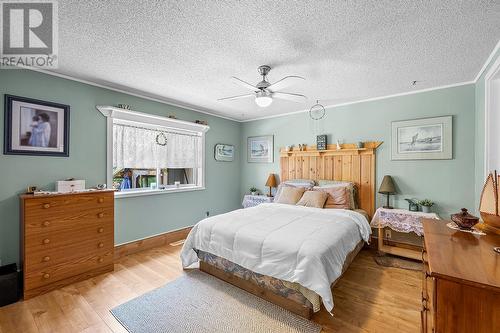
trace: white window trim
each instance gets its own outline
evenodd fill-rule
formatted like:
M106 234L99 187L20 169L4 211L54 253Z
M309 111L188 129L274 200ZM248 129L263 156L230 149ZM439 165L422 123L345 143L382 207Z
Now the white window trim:
M494 111L494 107L492 102L491 93L491 88L492 82L495 77L500 71L500 57L496 59L496 60L488 71L485 75L484 100L485 102L484 109L485 107L484 118L484 170L483 179L486 179L487 175L493 170L489 170L489 166L490 162L489 157L489 149L491 145L489 135L489 123L490 113Z
M171 193L191 191L204 190L205 186L206 169L205 134L210 128L209 126L160 116L153 115L136 111L127 110L111 106L95 106L107 119L107 138L106 181L109 187L113 182L113 119L136 122L157 126L161 126L176 131L184 131L198 134L201 138L202 142L202 157L203 161L202 166L201 184L192 186L183 186L176 188L157 189L120 192L115 192L115 198L120 198Z

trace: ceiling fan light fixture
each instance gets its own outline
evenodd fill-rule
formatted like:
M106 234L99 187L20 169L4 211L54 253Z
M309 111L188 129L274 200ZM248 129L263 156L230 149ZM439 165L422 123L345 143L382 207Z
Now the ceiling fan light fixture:
M273 100L271 96L267 93L263 91L258 93L257 94L255 98L255 103L260 107L267 107L272 104Z

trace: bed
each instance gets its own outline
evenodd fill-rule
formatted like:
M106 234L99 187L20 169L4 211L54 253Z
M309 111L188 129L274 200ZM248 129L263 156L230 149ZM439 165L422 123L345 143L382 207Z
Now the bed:
M371 230L367 218L374 211L374 182L375 150L379 143L360 149L348 148L341 152L331 149L315 153L312 147L305 151L281 151L281 180L314 175L328 179L340 178L355 183L359 190L359 208L367 212L341 209L324 209L271 203L234 211L202 220L190 232L181 253L184 268L198 266L202 270L302 316L308 318L322 306L330 313L335 305L331 289L370 237Z

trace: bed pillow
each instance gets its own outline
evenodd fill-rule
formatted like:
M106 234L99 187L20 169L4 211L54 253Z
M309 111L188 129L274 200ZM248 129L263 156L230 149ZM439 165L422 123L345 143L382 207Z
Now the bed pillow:
M349 188L351 197L350 204L350 209L357 209L359 208L358 199L358 191L357 187L355 183L346 181L324 180L319 180L318 183L320 187L341 187L346 186Z
M348 186L340 186L322 187L318 186L313 188L314 191L322 192L327 194L327 198L323 208L329 208L346 209L351 209L351 192Z
M304 192L305 192L305 188L301 187L288 186L284 186L281 190L279 197L275 198L274 202L276 203L289 204L295 205L301 198Z
M298 206L312 207L319 208L323 208L324 205L328 197L328 193L321 191L306 191L301 198L296 204Z
M300 180L301 182L298 180L292 180L290 181L286 181L280 184L277 189L274 197L274 201L276 201L280 196L283 188L286 187L295 187L304 188L304 190L312 190L312 189L314 185L314 181L302 180Z

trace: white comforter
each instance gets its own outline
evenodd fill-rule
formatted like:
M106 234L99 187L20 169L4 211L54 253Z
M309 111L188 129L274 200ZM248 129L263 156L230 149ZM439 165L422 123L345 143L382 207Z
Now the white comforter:
M371 229L367 220L362 214L353 211L337 209L322 209L273 203L267 203L255 207L237 210L224 214L204 219L194 226L186 240L181 253L183 267L189 267L198 262L195 248L224 258L254 272L291 282L295 282L317 293L322 299L325 308L330 312L333 308L333 299L330 286L342 273L343 264L347 256L361 240L368 241Z

